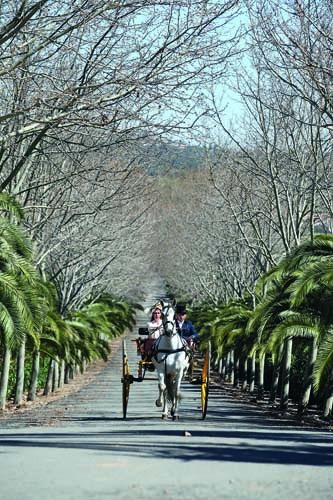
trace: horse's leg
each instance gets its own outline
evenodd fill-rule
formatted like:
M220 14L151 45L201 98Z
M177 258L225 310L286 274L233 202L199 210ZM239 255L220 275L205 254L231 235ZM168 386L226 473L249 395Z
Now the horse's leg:
M181 394L180 393L180 389L181 383L183 376L183 370L181 370L177 373L176 378L174 384L174 390L172 407L171 414L174 421L178 418L179 418L178 413L178 407Z
M171 402L170 414L173 419L175 419L176 404L177 398L177 385L176 376L170 374L167 379L166 384L167 388L166 392L166 396L167 400Z
M163 378L164 380L163 371L162 373L159 366L156 366L156 369L158 381L158 387L159 393L158 397L155 402L156 406L158 407L162 407L163 403Z
M158 385L159 393L158 397L155 402L156 406L158 407L162 407L163 405L163 386L159 383Z
M158 384L159 392L159 396L155 403L157 407L162 407L162 418L163 418L167 417L168 413L167 402L166 391L166 387L164 379L164 371L158 373L158 378L159 382Z
M162 415L162 419L164 419L168 417L168 405L167 390L166 386L164 383L163 398L163 402Z

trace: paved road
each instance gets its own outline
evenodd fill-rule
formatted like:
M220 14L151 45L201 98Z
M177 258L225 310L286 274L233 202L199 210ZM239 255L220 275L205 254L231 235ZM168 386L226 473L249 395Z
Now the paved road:
M112 498L119 500L136 499L245 499L328 499L333 497L333 434L326 432L294 428L263 416L260 409L242 404L230 398L219 388L213 386L210 394L208 415L205 421L201 421L199 406L199 387L184 384L180 421L162 421L154 402L157 390L156 382L150 381L134 385L131 391L127 419L122 420L120 375L121 371L121 351L118 350L102 372L98 374L94 382L62 400L52 402L48 406L8 420L0 420L0 458L1 498L8 500L22 499L27 500L90 500ZM134 332L127 340L134 371L137 363L134 344L129 341L136 336ZM138 319L138 324L147 320L142 314Z

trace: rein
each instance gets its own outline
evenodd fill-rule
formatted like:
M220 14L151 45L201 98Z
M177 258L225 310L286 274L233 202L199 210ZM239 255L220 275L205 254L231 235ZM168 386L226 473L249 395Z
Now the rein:
M173 349L159 349L158 347L158 343L154 351L153 356L156 362L161 363L159 362L164 362L167 358L169 354L172 354L185 351L187 354L187 347L183 342L183 340L180 336L183 345L182 346L181 348ZM160 353L165 354L165 356L159 361L157 358L157 354L159 354Z

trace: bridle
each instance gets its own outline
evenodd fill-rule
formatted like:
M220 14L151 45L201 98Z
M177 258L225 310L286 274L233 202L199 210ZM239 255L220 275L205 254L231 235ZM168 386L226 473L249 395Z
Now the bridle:
M171 354L175 354L176 353L185 351L186 354L188 350L181 336L179 330L175 327L176 323L175 319L172 320L167 318L170 307L166 307L163 312L164 319L162 319L163 331L162 335L157 341L157 342L154 354L154 359L160 363L162 362L166 362L167 357ZM165 336L171 339L176 335L180 336L182 346L174 350L174 348L170 349L163 349L158 346L162 337ZM161 359L157 360L157 354L163 354ZM168 325L172 325L171 329L166 327Z
M163 335L167 335L165 336L171 337L177 334L178 334L177 330L175 327L175 320L165 319L162 320L163 330L164 330ZM166 310L166 313L164 313L164 317L167 317L169 309L169 306ZM171 325L171 328L168 328L168 325Z

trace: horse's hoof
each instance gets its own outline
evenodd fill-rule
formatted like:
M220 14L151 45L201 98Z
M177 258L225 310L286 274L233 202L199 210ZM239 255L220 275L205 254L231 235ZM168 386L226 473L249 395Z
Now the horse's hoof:
M161 418L163 419L167 419L168 416L166 414L162 414Z
M155 404L157 407L161 407L162 406L162 402L157 399L155 402Z
M173 415L172 418L173 422L174 421L179 419L179 416L177 415Z

